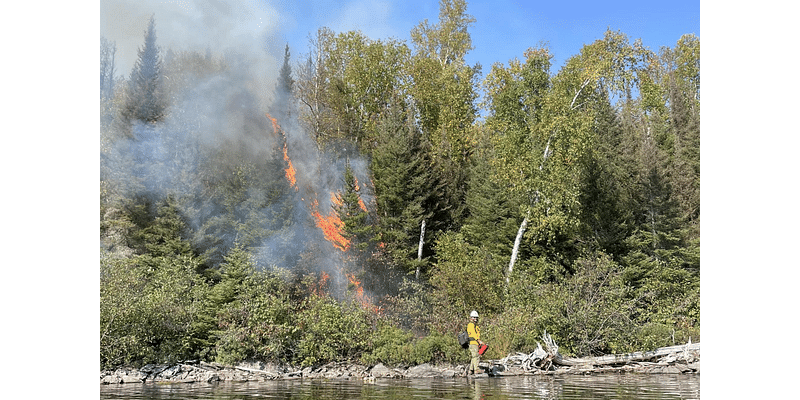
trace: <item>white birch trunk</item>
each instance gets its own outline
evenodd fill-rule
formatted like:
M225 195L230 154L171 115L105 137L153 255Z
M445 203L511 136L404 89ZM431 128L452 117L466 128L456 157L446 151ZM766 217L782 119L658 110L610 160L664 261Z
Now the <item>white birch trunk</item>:
M518 253L519 246L521 242L522 237L526 229L530 213L528 213L522 222L519 229L515 240L509 265L506 277L507 284L510 283L510 276L513 271L513 269Z
M418 262L420 262L421 264L422 255L424 240L424 238L426 223L423 219L421 226L421 230L419 243L418 248ZM419 278L420 270L420 266L418 263L415 276L418 281Z

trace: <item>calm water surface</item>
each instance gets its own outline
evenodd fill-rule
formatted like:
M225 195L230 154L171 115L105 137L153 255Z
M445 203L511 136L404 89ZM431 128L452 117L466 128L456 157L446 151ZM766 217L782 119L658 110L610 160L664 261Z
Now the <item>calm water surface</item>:
M377 380L372 383L356 380L303 380L202 384L140 384L100 385L100 400L121 399L131 400L144 399L213 399L217 400L250 399L309 399L322 400L345 399L379 399L400 400L423 399L475 399L494 400L517 399L678 399L700 399L700 375L670 375L608 374L589 376L531 376L469 379L464 378L447 379Z

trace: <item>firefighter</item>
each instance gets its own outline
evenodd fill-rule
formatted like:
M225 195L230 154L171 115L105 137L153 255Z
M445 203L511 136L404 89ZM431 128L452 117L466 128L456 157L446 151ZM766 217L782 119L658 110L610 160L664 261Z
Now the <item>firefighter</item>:
M470 314L470 321L467 326L467 333L470 338L469 349L471 356L471 362L466 373L469 375L473 375L478 372L480 358L479 349L484 343L480 338L480 328L478 325L479 316L477 311L473 310Z

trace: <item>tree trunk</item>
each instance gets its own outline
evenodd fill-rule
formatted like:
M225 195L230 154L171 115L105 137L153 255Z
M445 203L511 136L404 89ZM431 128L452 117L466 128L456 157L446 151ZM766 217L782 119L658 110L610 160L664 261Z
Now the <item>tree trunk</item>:
M700 343L688 343L684 345L679 345L660 348L650 351L643 351L624 354L577 358L564 357L558 353L558 347L549 335L545 332L543 336L546 351L554 364L565 366L594 366L624 364L637 361L644 361L676 353L700 350Z
M418 263L416 269L415 277L418 281L419 279L421 262L422 258L422 253L424 241L424 238L426 222L423 219L421 226L421 230L419 243L418 248Z
M515 263L517 257L520 244L523 235L526 229L530 212L529 212L523 220L518 231L514 244L506 278L507 285L510 281L510 276L513 271L513 267Z

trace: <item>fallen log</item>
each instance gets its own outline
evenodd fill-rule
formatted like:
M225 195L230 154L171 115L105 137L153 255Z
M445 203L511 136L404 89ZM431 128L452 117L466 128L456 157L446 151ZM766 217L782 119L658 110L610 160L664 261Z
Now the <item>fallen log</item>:
M545 331L543 338L548 355L554 364L573 367L576 366L595 366L627 364L633 362L646 361L661 357L682 353L685 355L684 359L694 359L694 352L699 352L700 348L700 343L691 343L691 339L686 345L678 345L660 348L649 351L642 351L624 354L616 354L593 357L574 358L562 356L558 351L558 347L549 335Z
M661 348L650 351L645 351L614 355L608 355L596 357L573 358L563 357L560 354L552 359L555 364L567 366L577 366L590 365L595 366L606 365L625 364L640 361L645 361L660 357L667 356L672 354L690 351L700 351L700 343L689 343L685 345L679 345Z
M679 345L660 348L650 351L643 351L624 354L616 354L592 357L575 358L562 356L558 351L558 346L552 338L545 332L542 337L544 343L544 347L538 342L536 350L529 354L522 353L510 354L502 359L498 360L495 364L507 370L511 367L515 367L525 372L542 371L553 371L557 366L566 367L591 368L596 367L625 365L633 363L642 365L649 361L658 361L658 364L671 364L676 362L690 364L699 360L700 343L688 343L684 345Z

